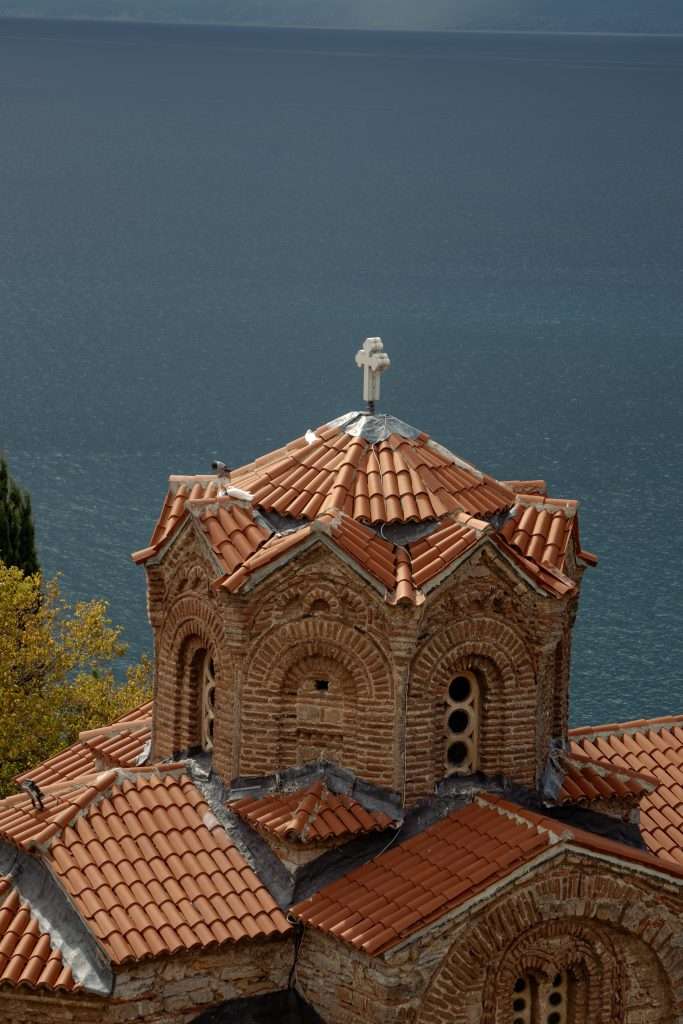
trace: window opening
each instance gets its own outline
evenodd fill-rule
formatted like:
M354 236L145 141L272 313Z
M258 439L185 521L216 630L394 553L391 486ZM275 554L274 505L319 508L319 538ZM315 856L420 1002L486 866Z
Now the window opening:
M514 983L511 1003L512 1015L512 1024L531 1024L532 1020L533 998L533 985L532 980L528 977L520 977Z
M316 679L315 682L315 689L318 691L329 691L329 681L325 679Z
M214 662L208 651L204 658L202 670L201 729L201 745L203 750L208 752L213 751L215 711L215 694L216 686Z
M446 700L446 769L449 774L461 773L466 774L478 770L478 751L479 703L480 695L478 682L474 673L466 671L458 674L451 681L448 688Z

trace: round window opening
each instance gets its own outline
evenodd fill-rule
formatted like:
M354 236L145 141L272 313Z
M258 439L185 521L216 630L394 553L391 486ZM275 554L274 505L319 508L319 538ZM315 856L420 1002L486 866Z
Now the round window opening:
M468 760L469 749L466 743L459 741L450 745L448 749L448 759L451 765L457 767L462 765Z
M458 703L467 701L470 697L472 688L470 680L465 676L459 675L452 680L449 687L449 695L451 700Z
M449 729L454 733L463 733L467 731L470 725L470 715L465 709L459 709L450 713L448 721Z

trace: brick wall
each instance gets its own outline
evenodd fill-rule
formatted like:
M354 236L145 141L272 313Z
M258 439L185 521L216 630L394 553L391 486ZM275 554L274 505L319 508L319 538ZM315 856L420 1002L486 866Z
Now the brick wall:
M154 749L158 757L199 744L197 658L207 650L213 658L218 683L213 766L224 777L265 774L322 757L340 763L367 780L405 794L409 802L431 793L446 771L445 692L455 673L475 671L481 687L478 762L481 771L533 786L543 772L550 738L566 734L570 636L576 600L547 598L526 586L501 559L482 551L433 591L419 609L388 606L375 588L324 547L310 549L244 594L232 595L210 588L217 571L191 525L185 528L158 565L148 566L150 619L154 625L157 662Z

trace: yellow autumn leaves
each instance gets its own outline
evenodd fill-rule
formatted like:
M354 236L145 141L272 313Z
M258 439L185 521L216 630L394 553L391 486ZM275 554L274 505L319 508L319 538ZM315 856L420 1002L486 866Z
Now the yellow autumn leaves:
M120 628L113 626L107 616L107 602L96 600L71 605L61 596L58 580L43 582L39 574L26 576L18 569L0 563L0 796L15 792L14 779L17 774L39 763L76 740L80 731L107 724L150 698L152 683L152 665L147 656L127 670L124 682L117 678L113 669L128 647L120 639Z

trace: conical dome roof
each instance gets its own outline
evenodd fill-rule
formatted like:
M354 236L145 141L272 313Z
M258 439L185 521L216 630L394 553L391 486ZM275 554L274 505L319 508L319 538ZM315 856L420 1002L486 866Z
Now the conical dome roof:
M515 502L514 491L480 471L432 440L427 434L391 416L351 412L234 472L232 482L251 494L254 506L285 516L311 520L323 512L338 510L359 521L373 524L419 522L438 519L449 513L463 511L475 516L490 516L510 508Z
M224 571L214 584L234 593L259 578L267 568L293 556L303 546L323 536L380 583L390 603L421 602L425 592L482 543L491 543L543 590L561 597L576 585L565 573L570 539L574 538L575 557L594 563L594 557L580 548L575 501L547 498L543 481L499 481L475 468L418 430L393 416L353 411L228 474L170 477L168 494L148 547L132 555L140 564L156 556L191 516Z

